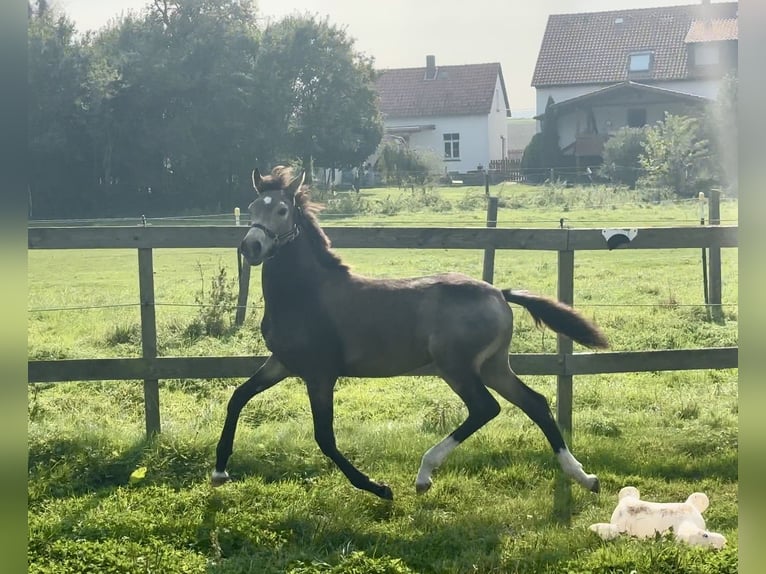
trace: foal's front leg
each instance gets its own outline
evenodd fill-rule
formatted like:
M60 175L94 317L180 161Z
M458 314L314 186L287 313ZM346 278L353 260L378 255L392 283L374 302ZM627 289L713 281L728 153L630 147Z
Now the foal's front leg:
M333 461L355 487L368 491L386 500L393 500L393 493L387 485L373 481L366 475L360 471L342 454L337 449L333 426L333 396L336 379L333 379L306 381L313 419L315 440L323 453Z
M272 354L252 377L235 389L228 404L226 418L216 450L216 465L211 477L212 486L219 486L229 481L229 476L225 469L233 448L233 441L240 413L249 400L257 394L273 386L291 374Z

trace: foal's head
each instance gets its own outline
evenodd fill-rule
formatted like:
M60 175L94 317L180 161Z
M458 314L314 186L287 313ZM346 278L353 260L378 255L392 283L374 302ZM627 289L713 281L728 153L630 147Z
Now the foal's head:
M296 210L296 196L300 190L304 180L304 172L292 179L292 171L282 166L276 166L269 175L262 177L257 169L253 170L252 181L258 197L249 206L251 227L241 243L241 251L249 264L258 265L266 259L275 255L279 248L293 240L299 232Z

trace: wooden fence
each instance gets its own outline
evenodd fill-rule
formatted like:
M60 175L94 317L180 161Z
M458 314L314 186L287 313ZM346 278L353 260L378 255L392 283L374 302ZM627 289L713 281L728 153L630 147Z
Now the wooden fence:
M160 357L157 352L152 249L195 248L232 248L232 255L245 233L242 226L147 227L123 227L29 228L28 249L137 249L140 294L142 343L142 358L39 360L27 362L29 383L73 381L116 380L144 380L147 435L160 431L158 380L172 378L249 377L264 361L266 357ZM494 264L494 251L500 249L557 251L558 255L558 298L572 304L574 293L574 264L576 251L609 249L601 229L510 229L493 227L495 217L488 213L488 228L384 228L326 227L326 231L335 248L479 249L485 251L485 280L492 281L492 274L486 266ZM521 375L556 375L558 380L557 418L563 430L571 434L572 376L584 374L734 368L738 363L737 347L623 352L574 353L570 339L559 336L556 354L513 354L514 368ZM738 227L708 226L673 228L639 228L636 237L622 249L664 249L679 248L720 250L737 246ZM411 374L420 375L434 374L426 368ZM710 303L720 306L720 286L717 292L719 299Z

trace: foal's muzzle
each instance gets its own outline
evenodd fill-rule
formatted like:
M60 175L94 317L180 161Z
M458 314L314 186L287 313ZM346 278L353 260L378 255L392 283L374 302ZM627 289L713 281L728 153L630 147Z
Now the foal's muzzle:
M267 234L265 229L259 226L252 226L240 244L240 250L246 260L250 265L255 266L260 264L271 255L276 246L276 239L271 237Z

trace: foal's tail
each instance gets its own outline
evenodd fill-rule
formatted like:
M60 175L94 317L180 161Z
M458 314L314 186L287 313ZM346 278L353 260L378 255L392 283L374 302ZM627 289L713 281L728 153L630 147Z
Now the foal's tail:
M608 342L605 336L596 325L589 321L568 305L543 296L533 294L526 291L518 291L507 289L501 291L506 301L518 304L526 308L538 326L543 323L556 332L560 333L585 346L593 348L608 348Z

